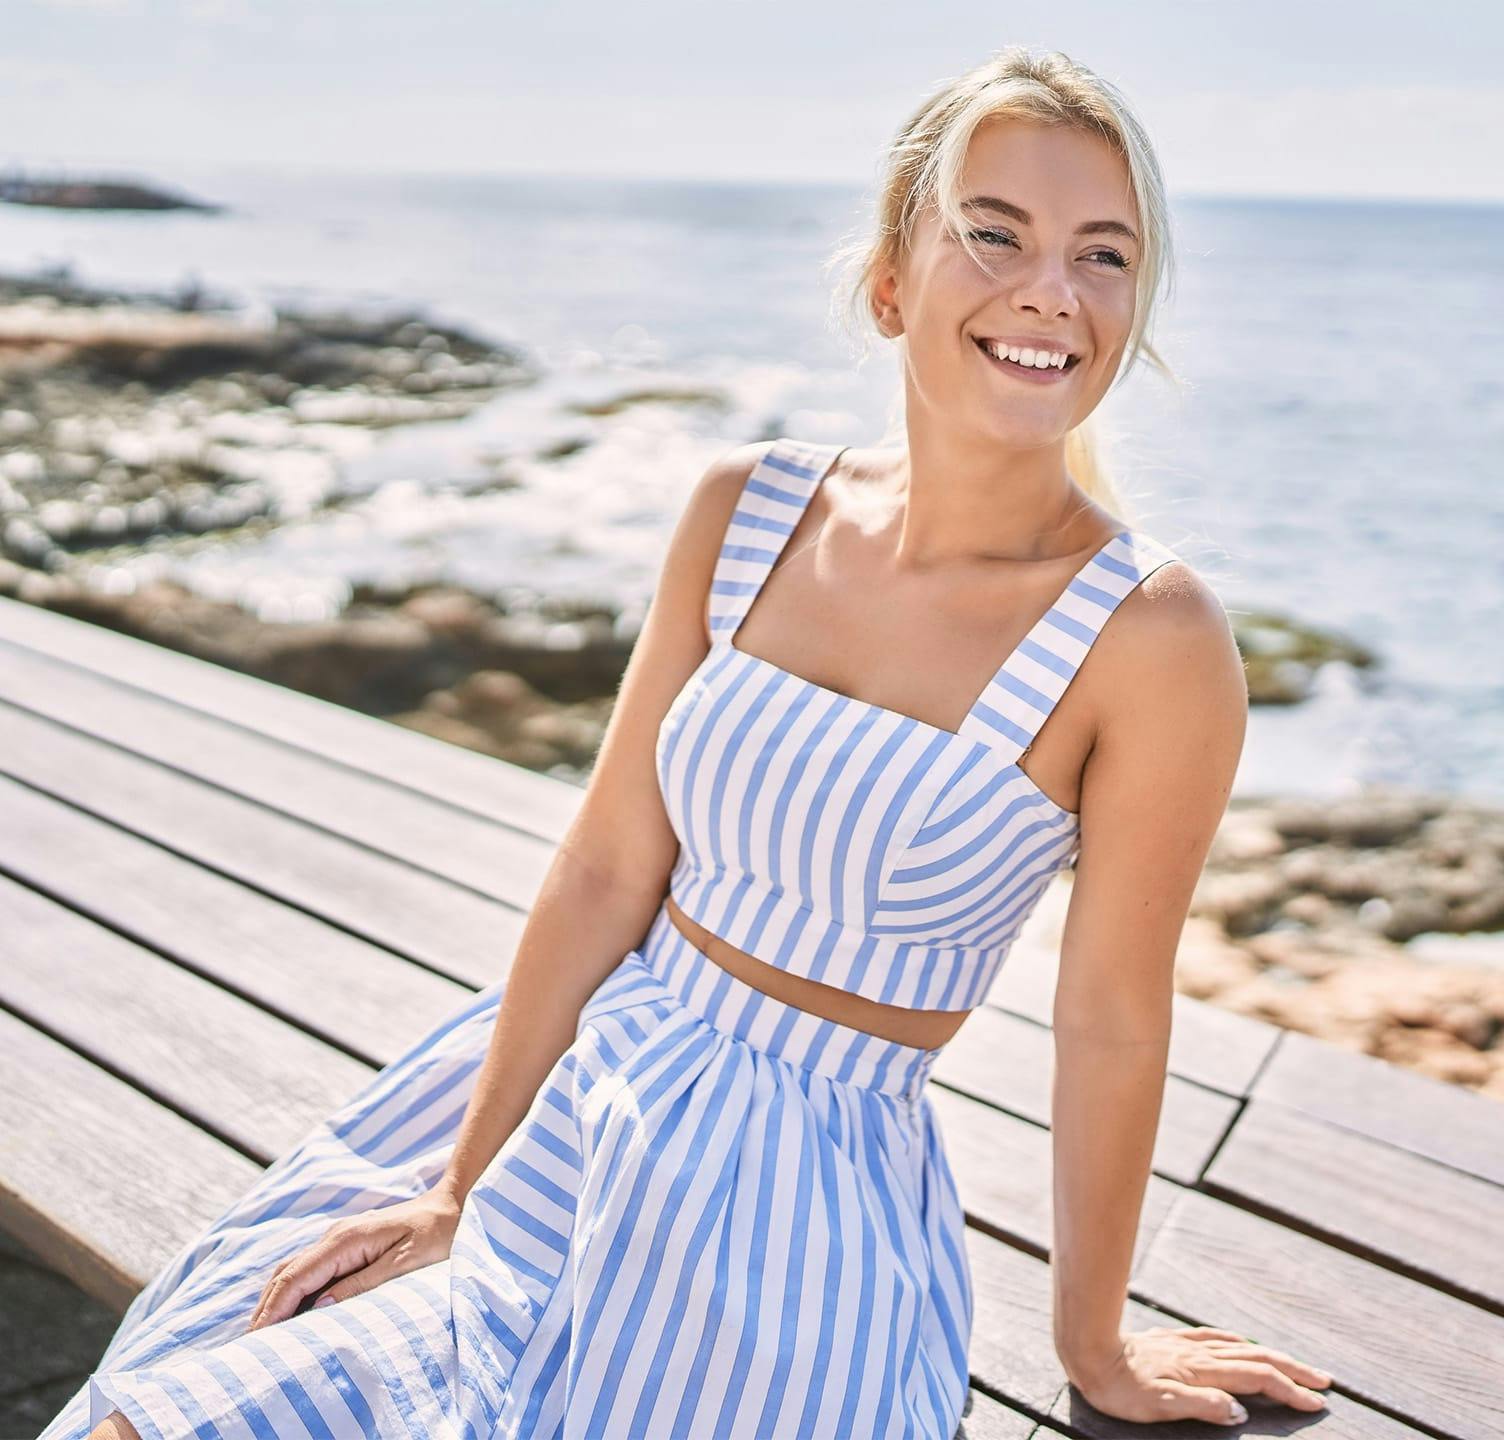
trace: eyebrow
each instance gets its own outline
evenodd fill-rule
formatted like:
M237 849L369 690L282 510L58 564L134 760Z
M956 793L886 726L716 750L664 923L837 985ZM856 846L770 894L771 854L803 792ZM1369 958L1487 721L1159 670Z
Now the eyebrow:
M992 210L1026 225L1032 225L1034 219L1026 210L1008 201L995 197L982 195L970 197L962 202L963 206ZM1129 226L1119 220L1097 220L1085 222L1076 228L1076 235L1109 234L1123 237L1137 244L1138 236Z

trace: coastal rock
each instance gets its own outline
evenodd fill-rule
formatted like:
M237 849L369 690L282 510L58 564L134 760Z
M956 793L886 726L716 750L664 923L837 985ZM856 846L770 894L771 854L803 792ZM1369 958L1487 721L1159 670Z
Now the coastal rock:
M203 201L141 181L60 177L28 176L14 172L0 176L0 201L23 205L52 208L123 211L157 211L185 209L214 214L222 212L227 207Z
M471 674L454 687L430 693L418 709L388 716L393 722L544 773L579 772L586 770L596 754L611 704L607 697L566 706L553 703L516 674L486 669Z
M339 704L454 740L490 754L583 783L603 733L630 648L608 613L565 604L540 613L509 613L478 596L447 586L420 586L379 607L359 593L342 614L328 621L280 622L265 620L232 603L210 599L171 581L156 581L122 593L102 593L69 576L49 576L0 559L0 592L257 676Z
M1326 801L1234 799L1199 884L1177 958L1177 987L1230 1009L1332 1041L1504 1100L1504 945L1438 944L1447 934L1476 941L1501 928L1504 870L1500 852L1501 811L1448 796L1376 790ZM1242 953L1242 963L1220 953L1194 925L1214 924L1216 938ZM1268 836L1279 836L1281 849L1272 852Z
M1319 667L1338 660L1359 669L1367 669L1377 664L1377 657L1369 649L1335 632L1268 611L1236 612L1230 616L1235 639L1243 659L1251 704L1295 704L1309 697Z
M1286 798L1276 801L1269 811L1269 822L1286 841L1331 841L1345 846L1384 847L1416 834L1427 821L1447 811L1446 798L1416 794L1387 793L1357 797L1324 798L1320 800Z
M0 555L39 570L59 572L77 555L107 560L114 548L269 525L341 503L341 429L370 430L463 418L507 388L534 382L538 373L518 351L409 313L369 316L269 308L248 312L205 307L203 294L142 297L58 281L0 277Z
M1249 934L1264 929L1277 915L1280 907L1291 893L1288 883L1276 870L1242 868L1217 871L1207 868L1199 879L1196 890L1197 913L1218 919L1229 934Z

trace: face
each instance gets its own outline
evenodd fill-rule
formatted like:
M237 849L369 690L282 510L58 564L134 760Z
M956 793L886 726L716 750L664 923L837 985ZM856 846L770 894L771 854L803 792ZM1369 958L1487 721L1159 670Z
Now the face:
M1117 373L1134 320L1139 258L1138 223L1127 165L1101 138L1071 129L1009 119L987 122L972 138L960 191L969 231L986 264L979 267L930 208L917 223L912 247L900 270L884 276L874 293L884 333L905 336L906 385L911 410L916 403L946 423L1012 446L1033 447L1058 442L1095 408ZM1036 338L1046 341L1044 349L1072 354L1068 369L1030 369L985 353L979 341Z

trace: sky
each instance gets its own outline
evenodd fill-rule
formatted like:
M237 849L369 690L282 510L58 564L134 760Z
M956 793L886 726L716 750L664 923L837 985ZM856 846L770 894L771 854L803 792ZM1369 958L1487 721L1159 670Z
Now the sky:
M125 0L0 0L0 169L125 174L171 185L175 166L843 182L870 185L889 136L931 91L1008 44L1062 50L1123 90L1154 140L1171 194L1504 200L1504 6L1485 0L1073 0L1068 4L985 4L975 0L629 0Z

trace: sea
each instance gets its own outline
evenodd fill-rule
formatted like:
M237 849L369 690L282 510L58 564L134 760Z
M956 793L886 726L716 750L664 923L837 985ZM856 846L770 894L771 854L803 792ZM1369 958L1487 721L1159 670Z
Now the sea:
M903 418L896 355L878 338L865 351L840 321L838 249L861 235L872 211L869 186L493 175L285 173L197 165L136 176L227 208L131 215L0 207L0 264L13 275L65 266L86 283L153 289L197 285L240 306L282 304L385 313L408 309L521 349L543 376L465 418L364 433L345 442L351 504L289 517L270 533L151 546L129 563L274 615L333 613L357 580L451 579L504 598L550 595L606 599L634 625L652 593L670 530L693 482L729 446L775 435L876 445ZM1378 657L1372 669L1326 664L1303 703L1254 706L1234 794L1338 797L1389 784L1504 804L1504 206L1172 196L1176 273L1154 333L1175 383L1143 365L1113 388L1097 410L1129 516L1199 568L1233 614L1267 611L1353 639ZM590 417L568 407L643 390L691 391ZM584 443L554 460L538 453L558 441Z

